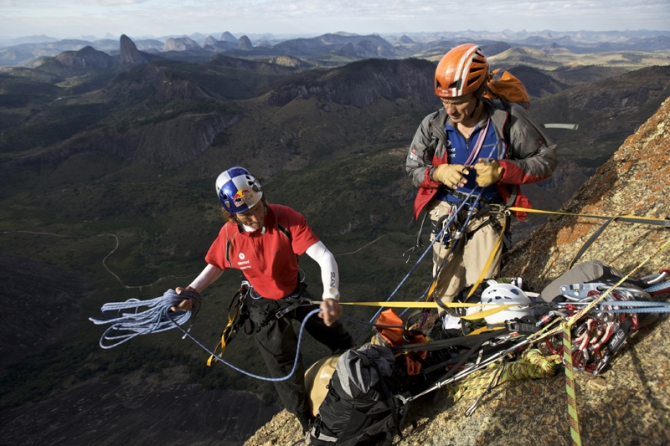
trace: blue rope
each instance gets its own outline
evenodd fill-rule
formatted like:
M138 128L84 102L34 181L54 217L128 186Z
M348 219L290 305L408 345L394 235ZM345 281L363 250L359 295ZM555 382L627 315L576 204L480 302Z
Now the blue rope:
M600 307L666 307L670 308L670 302L639 301L627 300L618 300L614 301L601 301L595 304ZM566 301L558 303L559 308L564 306L571 305L583 305L585 306L591 303L587 301ZM614 290L616 293L616 288Z
M317 308L308 313L302 322L299 332L296 351L296 354L291 372L286 376L279 378L266 377L254 374L246 371L224 360L206 347L190 334L190 333L175 322L175 326L178 328L189 338L218 361L239 372L252 378L270 382L279 382L287 380L294 374L298 364L300 356L300 346L305 326L309 318L321 311L321 309Z
M253 374L231 364L221 358L211 351L195 338L186 330L182 326L191 318L191 312L178 310L173 312L169 309L185 300L170 288L163 296L148 300L130 299L124 302L118 302L104 304L101 310L108 319L89 318L95 325L112 324L102 335L99 342L100 347L104 349L110 349L122 344L137 336L166 331L176 327L199 346L219 361L237 371L250 377L271 382L279 382L287 380L295 373L300 357L300 346L306 322L311 317L321 311L320 307L307 314L301 325L298 337L296 355L291 373L281 378L265 377ZM135 313L119 313L121 310L135 309ZM112 332L127 332L121 335L111 335ZM139 307L148 307L146 311L139 312ZM106 344L105 341L115 341L111 344Z
M670 281L666 281L651 286L643 290L646 292L649 293L660 291L666 289L670 291Z
M191 318L191 312L178 310L173 318L168 316L171 306L177 306L183 299L174 290L169 289L160 297L148 300L130 299L124 302L105 303L100 310L108 319L89 318L95 325L112 324L102 335L99 342L100 347L104 349L111 349L128 341L137 336L171 330L175 324L183 325ZM122 313L123 310L135 309L134 313ZM148 307L143 311L139 311L141 307ZM113 341L107 345L106 341Z

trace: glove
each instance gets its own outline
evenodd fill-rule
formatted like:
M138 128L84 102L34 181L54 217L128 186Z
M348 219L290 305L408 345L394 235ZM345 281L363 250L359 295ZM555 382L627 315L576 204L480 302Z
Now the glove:
M437 166L433 172L432 176L434 180L441 182L449 188L454 188L457 186L463 186L468 181L463 177L469 173L468 169L464 166L459 164L442 164Z
M479 159L478 163L473 167L476 171L476 181L478 186L483 187L489 186L499 181L503 174L504 168L495 160L487 161L483 159Z

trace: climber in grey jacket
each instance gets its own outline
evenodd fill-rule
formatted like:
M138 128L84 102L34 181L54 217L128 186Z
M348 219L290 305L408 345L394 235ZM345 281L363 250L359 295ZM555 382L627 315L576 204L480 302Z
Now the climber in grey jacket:
M441 231L440 222L445 222L470 192L473 192L464 208L476 207L478 212L470 220L465 228L457 227L453 229L465 233L446 260L445 256L452 241L448 237L433 245L434 276L440 271L432 298L449 303L465 286L473 284L481 274L496 244L505 219L503 214L487 212L484 205L498 204L530 208L530 202L520 191L519 185L536 182L549 177L558 164L555 147L541 129L521 106L498 100L493 101L485 98L489 76L489 65L485 55L476 44L463 44L449 51L438 64L435 76L435 91L445 107L425 117L413 138L406 160L406 169L412 182L419 189L413 206L416 219L424 208L434 226L433 236ZM499 248L483 277L489 279L499 274L502 252ZM525 218L526 213L516 212L515 217L521 221ZM481 199L475 205L474 198L481 191Z

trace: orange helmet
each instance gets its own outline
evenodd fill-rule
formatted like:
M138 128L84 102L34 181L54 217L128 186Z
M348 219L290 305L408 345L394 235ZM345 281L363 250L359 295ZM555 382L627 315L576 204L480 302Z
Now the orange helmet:
M483 84L489 73L489 65L486 57L479 46L474 44L463 44L452 49L443 57L436 68L435 77L435 94L440 97L447 98L462 96L475 91Z

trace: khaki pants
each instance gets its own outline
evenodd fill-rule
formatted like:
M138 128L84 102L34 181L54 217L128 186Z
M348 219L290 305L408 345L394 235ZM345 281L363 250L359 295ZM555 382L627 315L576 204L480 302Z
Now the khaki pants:
M452 302L462 289L475 283L479 277L500 235L499 229L491 224L481 225L490 219L490 214L476 218L471 218L462 236L441 269L433 295L434 300L440 300L445 303ZM429 204L427 211L430 220L435 226L440 218L451 213L452 205L444 201L434 201ZM436 273L448 251L448 246L438 241L433 246L433 278ZM501 265L502 249L499 247L483 279L494 278L499 274ZM503 214L495 214L497 222L502 226L505 218ZM434 232L431 236L431 242L435 236ZM438 232L443 228L439 227Z

